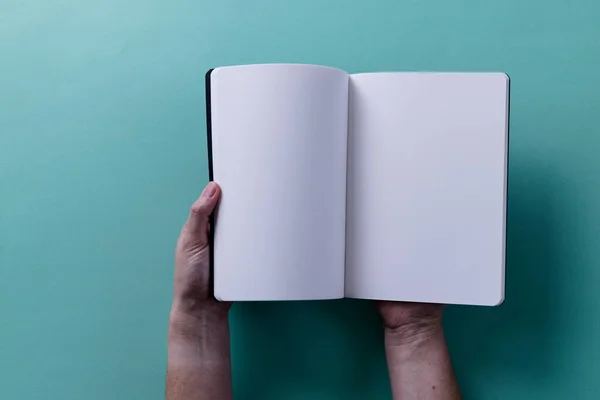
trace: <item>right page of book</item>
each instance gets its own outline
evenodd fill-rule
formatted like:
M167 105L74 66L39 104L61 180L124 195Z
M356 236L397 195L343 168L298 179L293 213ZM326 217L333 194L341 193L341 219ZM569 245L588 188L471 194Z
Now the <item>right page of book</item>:
M505 239L507 174L509 78L503 73L369 73L352 75L350 79L347 195L345 296L356 298L451 304L496 305L504 300Z

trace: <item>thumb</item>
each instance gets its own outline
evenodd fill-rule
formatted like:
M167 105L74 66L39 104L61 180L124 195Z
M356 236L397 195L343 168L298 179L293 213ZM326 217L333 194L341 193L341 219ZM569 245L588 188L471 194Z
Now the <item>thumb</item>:
M209 221L209 218L217 203L220 195L220 188L215 182L209 182L198 199L195 201L190 210L190 215L187 223L188 231L188 240L195 243L198 247L205 247L208 243L208 237L207 233Z

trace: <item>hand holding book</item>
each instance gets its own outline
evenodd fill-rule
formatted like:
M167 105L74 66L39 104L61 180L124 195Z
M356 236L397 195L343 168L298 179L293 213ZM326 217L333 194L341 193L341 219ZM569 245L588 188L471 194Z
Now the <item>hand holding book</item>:
M168 358L166 400L214 399L229 400L233 398L232 392L228 313L231 304L216 301L210 294L210 250L208 237L209 219L221 195L221 189L211 181L191 208L190 215L182 230L176 247L173 303L169 327ZM377 302L385 327L386 356L394 398L435 398L456 399L460 398L442 331L441 320L442 306L429 304L389 302Z

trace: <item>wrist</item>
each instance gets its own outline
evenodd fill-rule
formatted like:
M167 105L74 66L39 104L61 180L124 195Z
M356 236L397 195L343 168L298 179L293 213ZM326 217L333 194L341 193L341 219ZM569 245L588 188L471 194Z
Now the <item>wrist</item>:
M211 336L215 332L228 332L229 327L228 318L228 310L221 307L209 306L191 309L182 307L174 302L169 317L169 337L174 338L178 337L193 338Z
M411 347L426 342L430 339L443 334L443 328L441 318L426 318L421 320L415 320L395 326L385 326L384 330L385 334L385 346L396 346Z
M229 310L232 304L228 302L220 302L214 299L204 299L193 296L181 295L176 293L173 298L171 310L171 314L183 315L187 315L191 317L202 318L209 317L207 316L223 317L227 316Z
M196 374L206 368L210 371L218 366L222 366L228 369L230 364L230 333L227 313L208 309L204 312L191 315L174 308L170 314L168 336L168 360L169 368L173 370L186 371L194 370Z

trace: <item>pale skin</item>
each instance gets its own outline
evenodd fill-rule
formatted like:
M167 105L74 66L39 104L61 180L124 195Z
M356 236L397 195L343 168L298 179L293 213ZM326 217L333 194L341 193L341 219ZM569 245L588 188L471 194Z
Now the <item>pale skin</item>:
M208 240L209 218L217 203L221 192L217 184L210 182L192 206L188 220L182 230L176 247L175 264L174 295L169 324L166 400L229 400L233 399L230 356L228 315L231 304L215 301L209 291L209 253ZM390 381L394 400L456 400L461 398L443 333L442 324L443 305L391 302L378 302L377 308L383 320L384 342Z

